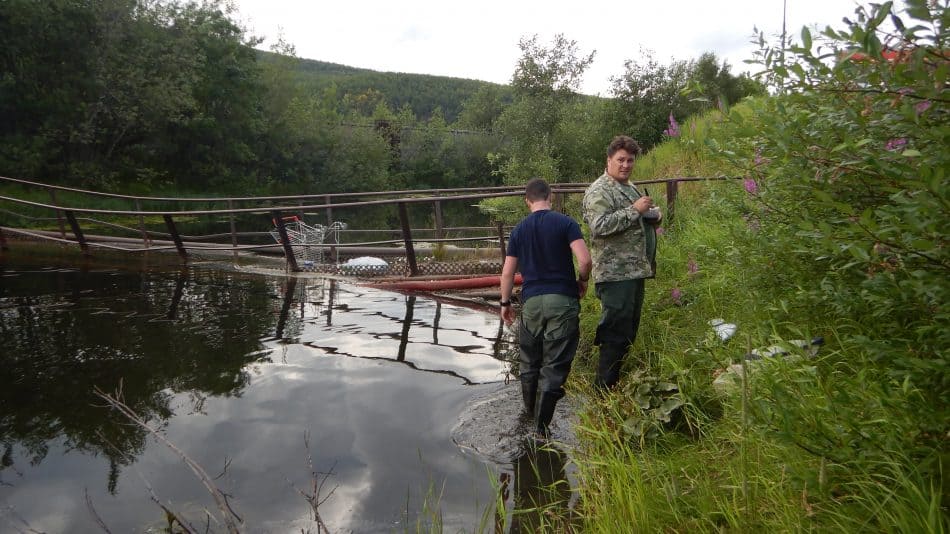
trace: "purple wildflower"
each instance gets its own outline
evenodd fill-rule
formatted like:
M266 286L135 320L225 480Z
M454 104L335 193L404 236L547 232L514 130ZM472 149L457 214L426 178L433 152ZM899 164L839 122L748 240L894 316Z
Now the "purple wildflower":
M698 273L698 265L694 258L690 257L688 261L687 267L689 275L694 275Z
M672 113L670 113L669 118L669 125L668 129L664 130L663 134L672 137L678 137L680 134L679 126L674 117Z
M658 226L655 231L657 236L665 234L665 230L664 227L660 226Z
M928 100L924 100L916 104L915 107L916 113L919 115L923 113L928 110L932 106L932 102Z
M748 178L743 181L744 189L751 195L756 195L758 188L756 180L751 178Z
M898 149L902 147L907 144L907 138L893 138L888 140L884 148L889 151L893 151Z
M682 292L679 288L675 287L671 291L671 299L674 304L678 305L682 305L681 297L682 299Z

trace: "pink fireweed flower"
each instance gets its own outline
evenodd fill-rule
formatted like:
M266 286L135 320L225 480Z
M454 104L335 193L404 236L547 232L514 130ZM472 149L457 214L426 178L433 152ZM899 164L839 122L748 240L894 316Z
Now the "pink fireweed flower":
M671 291L671 299L674 304L678 305L682 305L682 291L678 288L674 287Z
M658 226L655 231L656 235L660 236L665 234L665 230L662 226Z
M919 115L927 111L931 106L932 102L928 100L924 100L916 104L915 107L916 113Z
M669 118L669 124L668 129L664 130L663 134L672 137L678 137L680 134L679 126L674 117L672 113L670 113Z
M758 188L756 180L751 178L748 178L743 181L744 189L751 195L756 195Z
M893 151L898 149L902 147L907 144L907 138L893 138L888 140L884 148L889 151Z

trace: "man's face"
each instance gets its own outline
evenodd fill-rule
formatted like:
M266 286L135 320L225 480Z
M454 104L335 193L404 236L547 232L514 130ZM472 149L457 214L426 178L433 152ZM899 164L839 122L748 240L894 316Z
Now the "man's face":
M623 182L627 181L632 170L635 160L634 156L625 150L621 149L616 152L612 156L607 159L607 174L616 180Z

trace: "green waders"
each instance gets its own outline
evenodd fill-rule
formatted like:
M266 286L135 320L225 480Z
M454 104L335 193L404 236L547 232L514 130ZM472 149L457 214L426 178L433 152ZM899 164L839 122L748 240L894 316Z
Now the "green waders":
M594 343L600 347L600 353L594 386L604 389L614 386L619 380L623 359L636 338L639 327L644 295L645 279L640 279L596 283L595 288L602 305L602 314L597 329Z
M564 396L563 386L567 379L579 340L579 299L557 294L544 294L531 297L522 306L519 336L520 358L520 376L526 412L535 416L538 432L546 435L558 400ZM540 389L539 403L535 400Z

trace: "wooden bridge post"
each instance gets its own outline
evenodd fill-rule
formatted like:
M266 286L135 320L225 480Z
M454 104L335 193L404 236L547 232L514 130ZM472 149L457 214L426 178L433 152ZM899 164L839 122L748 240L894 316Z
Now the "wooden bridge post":
M76 218L71 210L63 210L66 216L70 226L84 255L89 255L89 250L88 245Z
M236 229L236 225L233 210L234 209L232 200L229 198L227 203L229 212L230 232L231 242L233 250L233 259L236 261L238 258L237 244Z
M444 227L441 203L440 199L433 202L434 206L435 230L436 235L435 236L438 241L444 238Z
M163 215L164 220L180 256L185 262L188 259L187 252L179 235L171 215L165 214L167 215Z
M678 180L674 180L666 181L667 212L665 219L666 218L668 222L672 222L675 209L675 201L678 190Z
M405 202L399 202L398 207L406 253L407 262L410 270L410 276L417 276L419 273L412 239L407 207Z
M277 229L280 240L284 250L287 263L291 271L296 272L300 270L297 264L292 245L282 218L281 212L278 210L271 211L273 222Z
M138 216L139 224L139 228L142 235L144 247L147 249L150 247L150 243L144 221L144 216L140 213ZM141 206L140 199L136 198L134 202L135 211L142 212Z
M61 236L62 239L66 239L66 235L64 223L63 221L62 210L56 209L56 215ZM49 189L48 192L51 199L51 204L58 207L55 190L53 189Z
M2 228L0 228L0 252L7 251L9 250L6 239L2 230Z
M329 195L325 195L324 199L324 203L325 203L327 207L326 209L327 227L331 226L333 222L333 216L332 209L330 206L332 197Z

